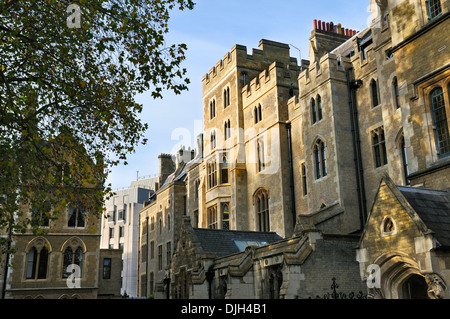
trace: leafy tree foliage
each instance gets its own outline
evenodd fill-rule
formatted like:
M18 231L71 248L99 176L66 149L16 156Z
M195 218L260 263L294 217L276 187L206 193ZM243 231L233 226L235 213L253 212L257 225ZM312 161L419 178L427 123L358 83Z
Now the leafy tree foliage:
M181 65L187 48L185 44L169 45L165 43L170 13L174 10L193 9L194 3L190 0L80 0L75 3L65 0L1 0L0 9L0 232L17 232L32 228L38 232L43 222L56 218L66 210L68 205L84 205L92 215L101 213L104 195L111 190L103 184L109 169L121 161L141 143L145 143L144 132L148 126L137 117L143 107L134 100L135 95L146 91L160 99L163 89L179 93L186 89L189 82ZM31 208L37 221L32 222L27 216Z

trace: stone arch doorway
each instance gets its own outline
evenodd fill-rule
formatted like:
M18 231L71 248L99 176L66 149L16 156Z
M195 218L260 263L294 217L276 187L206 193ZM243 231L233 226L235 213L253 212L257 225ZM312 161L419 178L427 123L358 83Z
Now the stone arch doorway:
M403 284L401 284L399 294L400 299L428 299L428 284L423 276L417 274L413 274L404 280Z
M375 298L390 299L409 299L407 294L408 290L415 296L421 291L421 282L418 277L422 277L424 279L419 270L418 263L408 255L400 252L389 252L379 257L375 262L380 268L380 287L371 293Z

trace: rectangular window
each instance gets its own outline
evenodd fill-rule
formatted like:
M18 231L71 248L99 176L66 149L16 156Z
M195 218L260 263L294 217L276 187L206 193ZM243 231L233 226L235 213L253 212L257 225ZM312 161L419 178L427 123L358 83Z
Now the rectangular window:
M381 127L371 132L372 138L372 144L375 167L380 167L387 164L387 156L385 142L384 131L385 130Z
M151 241L150 244L150 259L154 259L155 248L154 241Z
M212 188L216 186L217 182L217 165L215 161L213 161L207 164L208 182L208 188Z
M86 212L85 212L84 208L80 207L69 207L68 216L68 227L84 227L85 225Z
M442 13L442 9L441 5L440 0L428 0L427 3L429 19L431 20L437 17Z
M303 191L303 196L307 195L307 185L306 170L305 163L302 163L301 166L302 181Z
M193 226L194 228L198 228L199 220L199 215L198 210L195 210L194 213L194 221Z
M152 272L150 272L150 277L149 275L150 279L150 294L151 296L154 292L154 273Z
M208 227L211 229L216 229L218 228L217 211L217 206L211 206L213 207L209 207L207 213L208 211Z
M159 245L158 248L158 270L162 270L163 268L163 249L162 245Z
M141 247L141 262L147 262L148 252L147 244L143 244Z
M165 245L167 246L166 249L166 253L167 263L168 265L171 261L171 242L169 242Z
M104 258L103 263L103 279L110 279L111 277L111 258Z

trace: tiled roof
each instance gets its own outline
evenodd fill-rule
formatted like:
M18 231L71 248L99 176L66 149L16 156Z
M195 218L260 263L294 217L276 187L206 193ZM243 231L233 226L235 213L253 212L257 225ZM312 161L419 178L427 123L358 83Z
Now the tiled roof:
M194 228L194 231L199 241L204 253L212 253L220 257L241 252L249 245L263 246L282 240L282 237L273 232L262 232L244 231L228 230L212 229Z
M442 246L450 246L450 192L446 191L425 189L421 188L396 186L427 227L433 231L436 238Z

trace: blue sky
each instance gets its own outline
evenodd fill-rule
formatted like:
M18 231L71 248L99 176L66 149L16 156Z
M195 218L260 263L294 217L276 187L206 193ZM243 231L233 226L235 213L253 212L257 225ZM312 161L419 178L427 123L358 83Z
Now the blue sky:
M127 159L128 165L120 165L112 168L108 181L114 189L127 187L138 177L151 176L158 173L158 154L163 153L173 153L182 145L194 147L196 137L202 130L202 77L236 44L245 45L250 54L252 48L257 48L261 39L267 39L292 45L290 53L292 57L308 59L309 41L314 19L342 24L346 28L361 30L365 28L370 14L368 10L370 0L317 0L313 1L301 0L229 0L225 1L211 0L196 0L194 10L173 12L169 24L168 44L177 43L186 43L188 48L184 65L191 83L188 90L179 95L167 92L162 99L155 100L148 94L143 94L136 97L137 102L143 104L144 109L140 116L149 126L146 135L148 143L137 148L135 153L129 154Z

